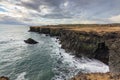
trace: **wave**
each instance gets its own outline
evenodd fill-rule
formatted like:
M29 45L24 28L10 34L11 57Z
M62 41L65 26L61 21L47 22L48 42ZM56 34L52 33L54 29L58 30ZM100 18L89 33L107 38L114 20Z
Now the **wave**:
M15 80L29 80L25 78L26 72L23 72L22 74L21 72Z
M53 49L53 52L57 54L54 54L51 56L54 57L56 56L56 65L54 69L53 70L55 74L55 76L51 79L54 80L68 80L72 77L80 72L83 73L92 73L99 72L104 73L109 72L109 67L105 64L97 60L93 59L86 58L84 57L80 58L76 58L74 55L70 55L70 53L66 53L65 50L60 48L61 46L59 43L59 41L57 39L53 38L53 42L54 41L58 42L54 44L57 46Z

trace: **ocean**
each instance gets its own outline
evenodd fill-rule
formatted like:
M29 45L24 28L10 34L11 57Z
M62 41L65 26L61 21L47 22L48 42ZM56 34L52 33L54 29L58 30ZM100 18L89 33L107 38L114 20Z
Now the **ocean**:
M93 59L89 59L84 57L82 58L77 58L73 55L70 55L70 53L66 53L64 49L61 49L61 45L59 43L59 39L58 41L55 37L45 36L44 34L40 34L32 32L28 32L29 28L29 26L7 25L0 25L0 76L6 76L10 78L10 80L68 80L72 77L78 73L83 72L83 73L98 72L102 72L104 73L109 71L109 67L103 63L97 60ZM39 42L40 43L32 45L24 43L24 39L25 40L29 38L31 38Z

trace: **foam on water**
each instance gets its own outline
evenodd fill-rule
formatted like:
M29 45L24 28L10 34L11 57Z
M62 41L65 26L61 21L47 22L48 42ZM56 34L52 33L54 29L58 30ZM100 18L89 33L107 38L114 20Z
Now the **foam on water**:
M81 58L76 58L75 56L71 55L69 54L71 53L66 53L65 50L64 50L60 48L61 46L59 43L58 39L56 44L55 42L56 47L53 49L53 52L57 53L52 56L55 57L56 55L57 59L57 62L58 66L57 66L52 70L54 71L56 75L55 76L52 80L62 80L66 79L67 80L74 76L75 75L80 72L87 73L101 72L102 73L109 72L109 67L105 64L97 60L93 59L84 58L84 57L80 59ZM56 41L55 37L54 39L53 37L53 41Z
M22 74L21 72L15 80L27 80L29 79L25 79L26 72L23 72Z

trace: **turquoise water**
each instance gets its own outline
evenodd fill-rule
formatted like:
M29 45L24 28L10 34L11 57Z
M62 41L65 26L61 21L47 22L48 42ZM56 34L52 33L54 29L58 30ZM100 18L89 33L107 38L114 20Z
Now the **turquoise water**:
M6 76L10 78L10 80L68 80L73 76L79 72L105 72L109 71L109 70L108 66L96 60L92 60L85 58L78 59L76 58L72 55L69 54L71 53L67 53L62 49L59 47L61 46L56 38L52 37L46 36L43 34L39 34L31 32L28 32L29 28L30 27L24 26L5 26L1 25L0 28L0 76ZM32 45L24 43L24 39L25 40L29 38L32 38L39 42L38 44Z

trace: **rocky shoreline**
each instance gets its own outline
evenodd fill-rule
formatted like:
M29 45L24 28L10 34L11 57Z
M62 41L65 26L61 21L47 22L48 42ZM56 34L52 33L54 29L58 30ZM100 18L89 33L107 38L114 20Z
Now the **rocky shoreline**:
M118 74L119 75L114 75L108 72L109 73L88 73L84 74L82 73L77 75L73 78L70 80L120 80L120 75Z
M118 72L120 66L118 65L120 65L119 61L120 57L118 56L120 51L119 47L120 43L119 44L120 38L120 25L112 24L108 24L104 25L57 25L39 26L31 26L30 29L31 32L35 32L39 33L46 34L46 36L50 35L51 36L55 36L60 40L60 44L61 44L63 49L64 49L68 52L73 52L71 53L77 57L85 56L85 57L97 59L101 61L110 66L110 72L113 73L119 73L119 70ZM82 79L85 80L89 80L87 79ZM77 80L79 79L74 79ZM98 80L100 80L99 78ZM106 80L108 80L107 78ZM115 80L117 80L116 78Z

